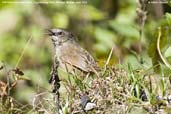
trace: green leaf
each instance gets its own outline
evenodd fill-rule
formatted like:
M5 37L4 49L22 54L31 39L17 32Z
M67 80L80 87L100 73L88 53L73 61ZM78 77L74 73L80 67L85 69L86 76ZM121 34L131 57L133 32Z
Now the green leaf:
M165 15L169 26L171 27L171 14L170 13L166 13Z
M18 80L31 80L26 76L17 76Z
M67 28L69 23L69 20L67 15L62 13L56 13L53 17L54 26L55 26L63 28Z
M95 21L100 20L101 20L105 18L104 14L99 10L94 7L90 6L87 6L85 11L85 9L81 10L82 13L80 13L81 15L80 16L84 17L86 19L93 20L97 20Z
M97 27L95 31L95 35L98 42L103 44L103 45L109 49L111 49L112 48L114 44L114 40L116 40L116 37L115 36L111 31Z
M169 46L166 50L164 54L166 56L164 57L168 57L171 56L171 46Z
M167 0L169 6L171 7L171 0Z
M136 28L129 24L120 22L112 21L108 24L110 24L110 26L120 34L128 38L128 37L131 38L129 37L134 38L138 38L139 37L139 33L137 29L138 28Z

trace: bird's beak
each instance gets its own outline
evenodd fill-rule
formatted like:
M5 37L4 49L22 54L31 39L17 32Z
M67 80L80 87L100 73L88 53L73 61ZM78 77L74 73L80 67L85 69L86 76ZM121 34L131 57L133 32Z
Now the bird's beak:
M51 29L47 29L48 33L49 37L50 36L54 35L54 33Z

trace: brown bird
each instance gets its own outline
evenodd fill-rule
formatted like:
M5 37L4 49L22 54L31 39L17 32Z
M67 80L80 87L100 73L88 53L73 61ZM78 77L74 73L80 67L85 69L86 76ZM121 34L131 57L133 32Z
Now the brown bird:
M56 28L58 29L52 29L48 30L51 37L51 39L55 49L55 61L58 61L59 65L59 67L63 69L64 71L72 73L77 73L75 74L79 75L81 71L82 72L87 74L88 73L94 73L97 75L100 73L96 72L100 70L100 68L99 67L92 56L84 49L80 46L78 42L75 41L74 35L70 32L66 31L67 30Z

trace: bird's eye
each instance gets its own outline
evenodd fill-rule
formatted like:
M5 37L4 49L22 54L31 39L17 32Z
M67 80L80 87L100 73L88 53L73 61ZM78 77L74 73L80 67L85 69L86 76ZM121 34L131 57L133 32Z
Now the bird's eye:
M63 33L62 32L58 32L57 35L62 35Z
M51 36L55 36L55 32L54 34L52 31Z

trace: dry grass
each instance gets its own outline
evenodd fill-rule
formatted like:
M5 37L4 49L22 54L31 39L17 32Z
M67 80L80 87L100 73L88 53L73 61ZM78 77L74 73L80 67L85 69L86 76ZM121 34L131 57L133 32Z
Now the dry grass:
M20 114L26 113L33 114L43 113L44 114L85 114L83 113L92 114L133 114L137 113L142 114L149 114L147 113L156 114L161 114L170 113L170 92L171 84L169 80L169 76L160 75L154 74L151 69L146 70L140 69L142 70L133 70L129 64L127 70L119 67L117 68L113 66L107 66L104 71L100 72L100 78L95 75L90 76L87 78L81 78L78 76L67 74L70 79L67 78L61 79L61 86L59 90L60 95L59 102L59 109L56 108L56 105L53 97L54 93L46 90L34 96L32 100L32 104L28 104L24 105L15 100L10 93L15 87L19 78L15 81L7 81L7 83L1 81L0 86L1 93L0 112L3 114L9 114L13 113ZM9 77L13 76L18 77L21 75L21 71L18 68L18 72L14 69L9 71L8 76ZM92 106L89 111L87 108L87 105Z

